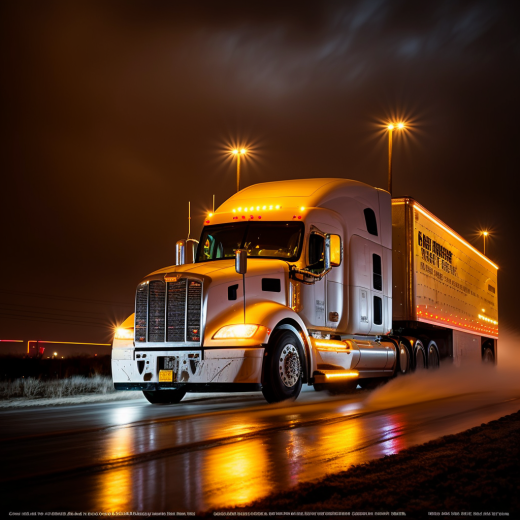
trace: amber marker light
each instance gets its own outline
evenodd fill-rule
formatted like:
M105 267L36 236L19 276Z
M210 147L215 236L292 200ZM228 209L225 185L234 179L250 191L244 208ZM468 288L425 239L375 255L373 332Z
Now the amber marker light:
M359 373L356 371L348 371L344 372L340 372L336 374L326 374L326 379L330 379L349 378L358 377Z

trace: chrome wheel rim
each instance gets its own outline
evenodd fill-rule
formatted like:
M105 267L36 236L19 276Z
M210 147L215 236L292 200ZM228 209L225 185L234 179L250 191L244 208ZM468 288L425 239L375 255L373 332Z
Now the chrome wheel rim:
M298 381L301 370L300 360L297 348L291 344L286 344L281 353L279 359L279 370L280 378L284 385L289 388L294 387Z

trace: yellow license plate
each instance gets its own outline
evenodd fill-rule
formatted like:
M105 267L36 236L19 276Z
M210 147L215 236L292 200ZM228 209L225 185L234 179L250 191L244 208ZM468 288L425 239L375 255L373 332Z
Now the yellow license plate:
M173 382L173 370L160 370L159 373L159 382Z

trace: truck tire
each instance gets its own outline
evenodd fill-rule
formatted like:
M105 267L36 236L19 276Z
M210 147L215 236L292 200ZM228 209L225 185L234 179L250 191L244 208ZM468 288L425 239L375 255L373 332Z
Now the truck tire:
M426 354L423 346L421 342L417 340L415 348L415 369L416 371L425 369L427 367L426 360Z
M410 351L407 346L403 341L400 341L398 347L397 356L396 375L405 375L410 372L411 364L411 358Z
M170 390L148 391L143 391L144 397L152 404L176 404L180 402L186 394L186 390L183 388L177 388L179 389Z
M433 340L429 342L428 349L428 369L435 369L439 368L439 356L438 349L436 344Z
M300 393L302 386L302 368L304 365L304 356L300 342L293 332L286 330L279 330L274 333L264 359L262 392L266 400L270 403L274 403L289 400L295 400Z

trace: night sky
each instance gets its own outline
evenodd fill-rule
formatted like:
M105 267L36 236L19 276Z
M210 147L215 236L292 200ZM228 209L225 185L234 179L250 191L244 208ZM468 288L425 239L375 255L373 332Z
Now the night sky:
M215 193L217 206L235 192L235 166L226 152L235 143L252 151L242 163L242 186L273 180L321 177L348 178L387 188L387 143L384 125L391 120L406 120L409 130L394 138L394 196L411 195L480 249L479 229L488 228L493 234L486 245L488 256L499 265L499 326L518 328L518 291L520 159L520 20L518 2L484 1L479 2L437 1L284 2L62 1L11 1L1 3L2 73L1 234L0 339L110 342L113 326L132 312L135 286L148 272L174 263L175 241L188 235L188 200L192 207L192 236L197 238Z

